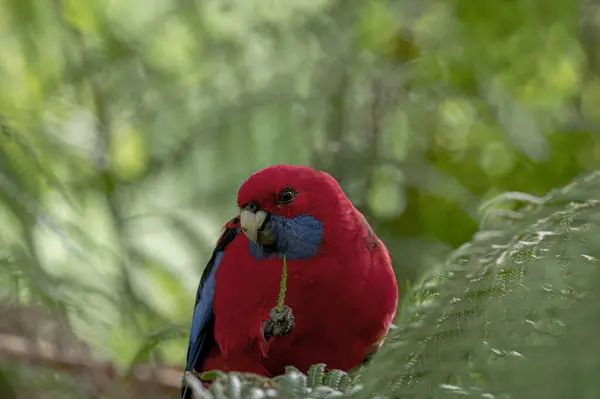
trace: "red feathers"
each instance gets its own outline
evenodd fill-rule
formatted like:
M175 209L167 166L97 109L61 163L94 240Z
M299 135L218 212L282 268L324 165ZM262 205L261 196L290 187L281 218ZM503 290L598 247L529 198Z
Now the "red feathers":
M286 336L263 338L262 327L277 299L281 277L282 261L280 257L258 257L251 252L252 245L244 234L238 234L226 247L217 271L213 305L215 346L203 362L201 371L217 368L232 371L246 371L268 376L283 373L285 366L292 365L304 372L314 363L326 363L328 367L349 370L360 364L380 338L386 334L396 312L398 296L396 282L388 253L383 243L377 238L364 218L344 195L336 181L330 175L303 166L277 165L262 170L249 177L239 190L238 205L242 208L248 204L269 214L270 229L277 234L276 252L288 253L288 277L285 304L293 309L295 328ZM283 189L292 189L294 194L282 201L281 194ZM316 240L318 247L313 253L308 250L310 240ZM226 228L239 228L239 220L233 219Z

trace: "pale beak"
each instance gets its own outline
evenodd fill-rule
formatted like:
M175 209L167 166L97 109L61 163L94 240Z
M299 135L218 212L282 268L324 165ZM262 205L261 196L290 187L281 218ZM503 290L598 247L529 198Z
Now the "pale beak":
M265 211L250 212L249 210L243 209L240 214L240 222L242 230L248 239L256 243L268 245L274 244L275 241L269 230L265 225L268 215Z

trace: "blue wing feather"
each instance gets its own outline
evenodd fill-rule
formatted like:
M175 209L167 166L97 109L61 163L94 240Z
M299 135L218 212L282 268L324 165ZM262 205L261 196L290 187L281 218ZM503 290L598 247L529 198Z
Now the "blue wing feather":
M204 270L197 292L186 359L186 371L200 370L203 362L214 342L213 328L214 326L213 303L216 283L216 273L223 257L226 246L238 235L240 231L238 218L233 218L226 226L225 230L219 240L210 260Z
M213 316L212 308L215 289L215 276L221 260L225 252L222 251L217 252L212 266L204 283L200 285L198 289L196 303L193 316L191 329L190 333L189 348L187 356L186 370L191 372L196 356L199 352L199 347L201 343L200 336L202 329L206 328Z

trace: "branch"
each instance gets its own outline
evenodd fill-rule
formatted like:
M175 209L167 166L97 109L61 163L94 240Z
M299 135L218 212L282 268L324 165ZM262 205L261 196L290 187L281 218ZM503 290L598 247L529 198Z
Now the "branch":
M0 334L0 358L9 359L15 362L64 371L75 374L89 374L96 379L100 378L128 386L136 391L160 391L169 395L177 394L180 388L181 374L180 369L170 368L155 369L149 366L140 366L135 369L130 378L125 380L122 373L113 365L109 363L96 361L90 358L84 357L72 351L59 351L55 346L45 342L36 342L14 335Z

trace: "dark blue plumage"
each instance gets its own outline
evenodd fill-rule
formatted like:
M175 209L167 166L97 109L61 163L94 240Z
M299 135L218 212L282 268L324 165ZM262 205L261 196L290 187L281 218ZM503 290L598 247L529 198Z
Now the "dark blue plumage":
M211 258L205 268L198 287L191 328L186 361L186 371L191 371L195 369L199 369L214 342L213 327L214 329L213 308L212 310L215 287L215 276L227 245L240 233L239 222L238 218L234 218L226 227L214 250Z
M186 366L186 371L191 371L195 360L195 355L199 353L198 349L201 343L200 336L201 331L205 328L212 318L213 314L212 308L215 288L215 275L221 260L224 253L220 250L216 255L212 266L203 285L199 287L196 298L196 303L192 320Z
M267 224L269 231L273 234L276 239L277 245L276 252L270 250L262 245L249 241L249 249L252 256L256 259L261 259L278 256L281 257L285 254L287 260L304 260L309 259L316 254L321 242L323 231L323 224L315 218L306 214L291 218L287 218L276 214L270 214Z

